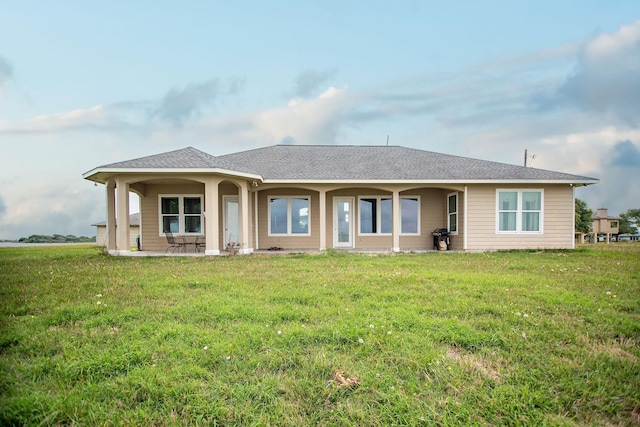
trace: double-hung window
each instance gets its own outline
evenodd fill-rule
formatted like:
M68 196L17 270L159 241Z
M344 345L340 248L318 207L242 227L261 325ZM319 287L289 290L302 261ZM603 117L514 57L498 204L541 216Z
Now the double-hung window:
M391 234L393 231L393 211L392 198L385 196L363 196L359 198L359 235L366 235L374 234L381 235ZM401 234L416 235L420 234L420 199L416 196L401 196L400 201L401 223Z
M310 203L310 198L305 196L300 197L298 196L274 196L269 198L269 235L309 235Z
M457 193L450 193L447 198L447 211L448 225L448 229L451 234L457 234L458 230L458 197Z
M543 190L518 190L504 189L502 190L497 190L497 232L502 233L542 233L543 215Z
M202 234L203 214L202 205L203 195L159 195L160 227L160 234L172 233L182 235L194 234L195 235Z

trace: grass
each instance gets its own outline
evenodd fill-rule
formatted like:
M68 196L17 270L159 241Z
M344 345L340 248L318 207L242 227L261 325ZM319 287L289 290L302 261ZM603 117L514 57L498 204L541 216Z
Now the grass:
M583 246L574 251L505 252L473 254L443 253L367 256L329 251L321 255L309 255L190 258L120 258L105 256L92 246L0 248L0 425L437 425L640 426L640 244ZM336 372L360 382L350 386L337 386Z

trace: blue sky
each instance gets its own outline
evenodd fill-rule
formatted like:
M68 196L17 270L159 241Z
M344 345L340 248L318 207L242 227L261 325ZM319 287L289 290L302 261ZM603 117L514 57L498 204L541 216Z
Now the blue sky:
M600 1L358 1L234 1L180 1L39 2L3 1L0 31L0 239L20 238L32 234L96 234L91 224L105 219L105 189L82 179L81 174L100 165L191 146L215 155L281 143L378 145L391 144L522 165L524 149L528 149L530 166L601 178L600 184L576 190L591 208L607 207L612 215L640 206L640 101L640 1Z

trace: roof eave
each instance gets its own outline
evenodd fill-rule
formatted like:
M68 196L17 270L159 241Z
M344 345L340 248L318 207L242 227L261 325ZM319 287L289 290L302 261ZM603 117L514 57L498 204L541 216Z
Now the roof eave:
M121 174L149 174L169 176L189 174L215 174L239 177L248 179L263 180L260 175L219 168L107 168L99 167L87 172L83 174L83 178L92 181L104 184L107 181L105 175L111 176Z
M583 186L596 184L600 181L597 179L560 180L556 179L533 180L531 179L264 179L263 184L337 184L341 183L356 184L368 184L372 183L385 184L562 184L576 186Z

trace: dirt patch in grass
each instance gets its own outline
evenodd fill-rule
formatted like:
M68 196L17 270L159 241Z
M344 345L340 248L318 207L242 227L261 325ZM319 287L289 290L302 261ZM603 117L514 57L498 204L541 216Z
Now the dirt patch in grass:
M587 336L583 336L579 341L590 347L593 355L605 354L613 358L623 360L629 360L635 363L638 363L638 357L629 351L631 349L636 348L637 344L636 340L634 338L624 337L618 337L614 339L606 341L600 340L594 340Z
M500 360L493 360L471 353L469 353L456 346L449 346L447 350L446 356L450 359L461 365L465 366L479 373L485 377L498 382L501 378L499 370Z

